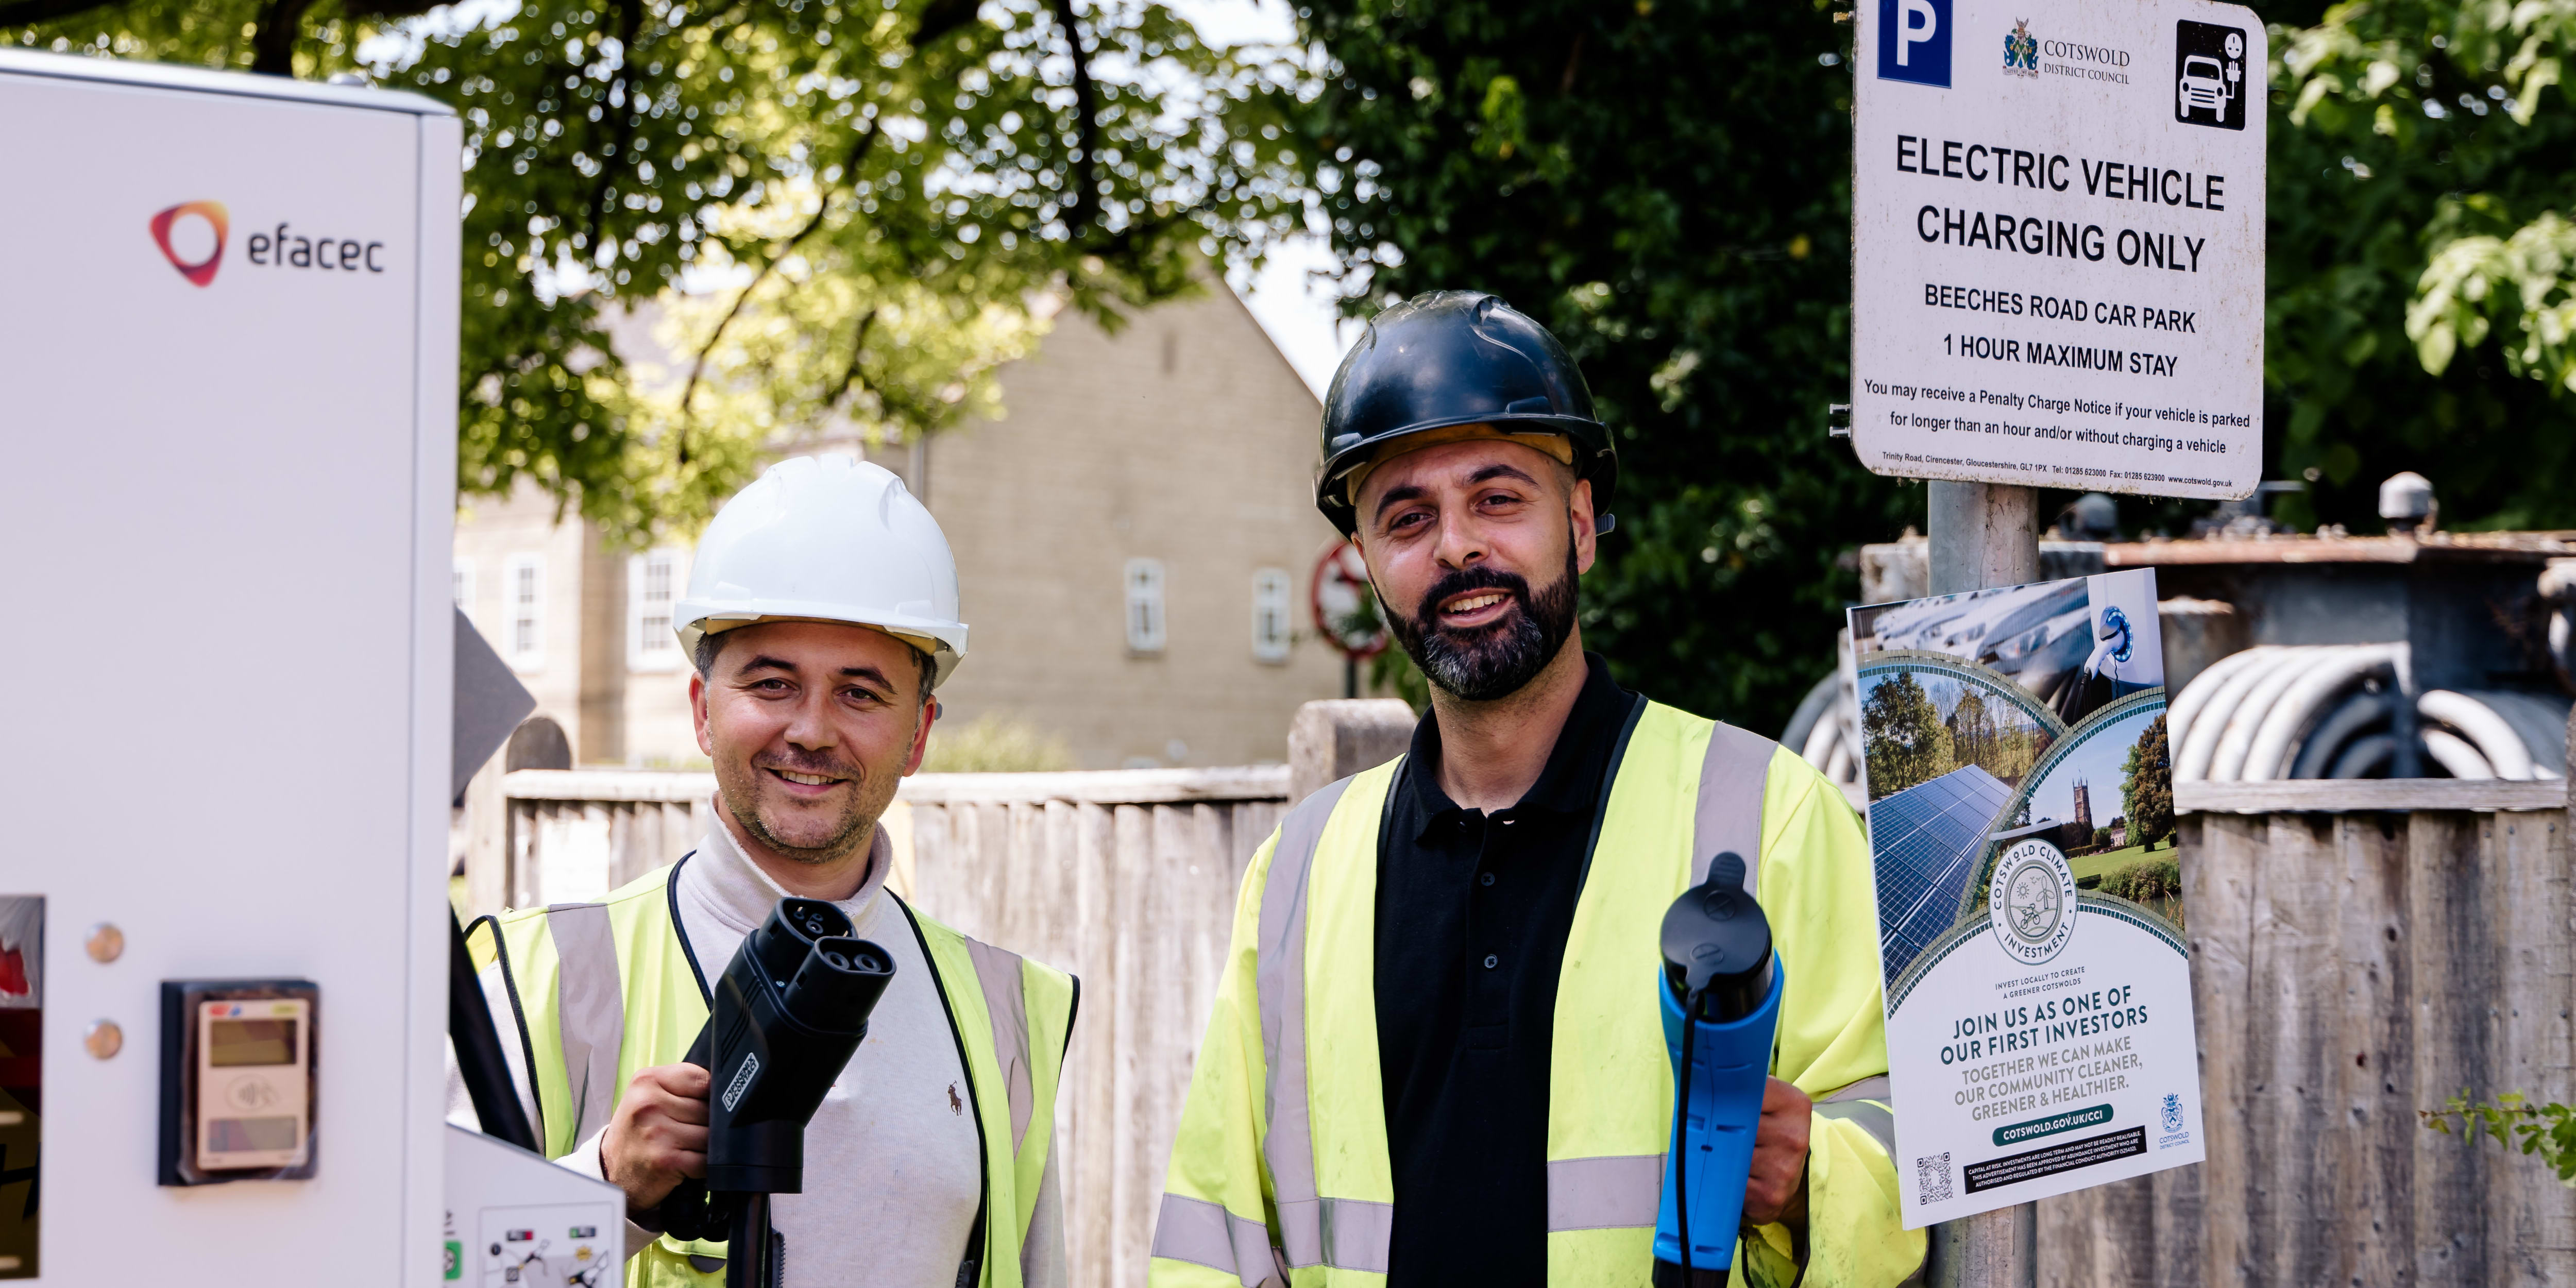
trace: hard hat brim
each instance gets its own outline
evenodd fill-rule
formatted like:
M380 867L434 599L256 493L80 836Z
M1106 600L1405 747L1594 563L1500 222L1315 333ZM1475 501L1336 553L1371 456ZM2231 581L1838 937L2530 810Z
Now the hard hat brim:
M964 656L968 629L966 624L888 614L861 618L849 614L842 606L822 602L764 600L721 604L679 603L677 632L684 655L694 662L698 645L705 636L770 622L807 621L867 628L892 637L929 655L934 662L933 689L944 683Z
M1356 500L1350 488L1352 472L1378 461L1382 449L1433 431L1467 425L1494 425L1494 438L1503 442L1518 434L1553 434L1567 439L1574 449L1570 464L1579 479L1593 482L1593 504L1596 515L1607 515L1616 481L1616 456L1606 428L1599 421L1548 413L1466 415L1413 423L1363 438L1332 453L1323 464L1316 482L1316 507L1347 537L1357 530Z

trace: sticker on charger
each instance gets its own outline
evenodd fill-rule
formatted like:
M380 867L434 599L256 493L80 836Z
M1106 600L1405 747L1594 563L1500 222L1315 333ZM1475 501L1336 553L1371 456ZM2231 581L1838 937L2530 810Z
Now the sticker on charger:
M729 1113L735 1110L739 1102L759 1072L760 1064L756 1053L748 1053L728 1086L723 1098L724 1107Z

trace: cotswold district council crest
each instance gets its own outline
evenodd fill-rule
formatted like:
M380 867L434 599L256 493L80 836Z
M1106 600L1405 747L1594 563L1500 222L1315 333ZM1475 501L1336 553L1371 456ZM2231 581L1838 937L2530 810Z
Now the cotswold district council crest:
M2004 70L2009 74L2033 77L2038 75L2038 41L2028 30L2028 19L2017 20L2015 27L2004 40Z
M2059 954L2071 937L2077 913L2077 890L2069 862L2056 846L2044 840L2029 837L2015 844L1995 865L1989 891L1989 919L1998 942L2017 961L2027 965L2047 962Z

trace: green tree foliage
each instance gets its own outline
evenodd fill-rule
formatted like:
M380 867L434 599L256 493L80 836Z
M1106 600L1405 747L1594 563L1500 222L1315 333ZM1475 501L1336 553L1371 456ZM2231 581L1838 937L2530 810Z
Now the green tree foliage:
M529 477L629 538L696 520L742 482L773 435L839 416L872 434L909 438L997 406L992 372L1043 329L1030 304L1041 290L1114 324L1122 311L1188 290L1207 255L1257 247L1266 227L1299 211L1293 151L1258 72L1202 45L1186 22L1144 0L542 0L431 12L416 0L0 0L0 27L23 46L309 76L353 72L451 104L463 119L466 146L460 488L496 494ZM612 324L654 328L677 358L671 370L632 372L609 341Z
M2276 469L2320 472L2312 517L2375 529L2375 485L2390 472L2417 468L2440 488L2446 518L2493 526L2560 527L2576 524L2576 498L2564 485L2576 457L2567 391L2576 387L2576 226L2576 119L2561 83L2561 62L2576 31L2576 6L2561 0L2511 4L2446 0L2372 0L2329 7L2313 25L2274 27L2267 352Z
M2020 709L1999 698L1991 698L1973 686L1962 685L1958 699L1945 720L1956 764L1975 763L2008 784L2017 785L2031 771L2045 747L2046 733Z
M1489 289L1548 324L1579 359L1622 457L1616 526L1586 582L1585 641L1605 653L1621 681L1662 700L1758 727L1776 727L1828 662L1840 610L1857 585L1834 561L1854 541L1886 539L1920 515L1921 493L1865 473L1825 431L1826 404L1847 399L1850 39L1823 3L1734 0L1303 0L1301 27L1324 51L1318 93L1301 114L1357 314L1427 289Z
M2175 827L2166 716L2159 713L2126 755L2122 770L2122 815L2127 822L2128 844L2148 847L2173 834Z
M1853 542L1883 539L1920 514L1919 492L1866 475L1822 435L1821 409L1847 386L1848 48L1826 5L1696 0L1307 0L1301 29L1322 47L1321 91L1303 111L1355 315L1427 288L1493 289L1557 329L1582 363L1622 449L1621 525L1587 583L1587 638L1611 656L1623 680L1665 699L1755 725L1782 718L1828 657L1831 626L1853 583L1830 562ZM2273 14L2266 438L2275 474L2316 473L2313 493L2281 502L2280 518L2376 530L2375 484L2401 468L2433 476L2451 523L2576 527L2566 389L2576 367L2576 122L2558 80L2576 10L2568 1L2373 0L2334 7L2294 0ZM2171 527L2198 507L2179 502L2135 505Z
M2466 1088L2438 1110L2418 1110L2425 1128L2447 1135L2452 1134L2454 1121L2470 1137L2489 1136L2501 1146L2539 1157L2565 1185L2576 1189L2576 1108L2557 1103L2534 1103L2521 1093L2504 1093L2491 1102L2480 1101Z
M2179 858L2169 857L2141 860L2103 874L2098 885L2098 892L2127 900L2151 910L2180 928L2187 925Z
M960 726L944 720L935 724L921 773L977 772L1035 772L1077 769L1076 758L1061 735L1026 719L990 712Z
M1862 727L1867 785L1874 800L1931 780L1953 768L1951 736L1931 695L1911 672L1902 672L1872 688L1862 707Z

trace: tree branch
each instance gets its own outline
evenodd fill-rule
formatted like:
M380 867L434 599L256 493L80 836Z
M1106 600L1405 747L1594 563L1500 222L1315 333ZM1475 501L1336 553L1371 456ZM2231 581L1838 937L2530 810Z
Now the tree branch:
M618 0L617 34L621 62L612 79L609 93L603 96L602 108L617 111L606 156L589 202L590 214L589 241L594 254L600 243L603 223L612 212L609 193L621 168L630 170L629 153L639 112L632 72L637 60L636 43L643 17L640 0ZM623 108L611 108L609 98L623 98Z
M9 3L0 3L0 27L18 27L76 16L96 9L116 7L116 0L13 0Z
M924 6L910 43L916 51L930 41L975 19L981 0L930 0Z
M837 405L861 373L861 365L867 339L879 315L879 310L872 306L862 317L857 325L849 362L835 386L823 402L826 408Z
M1098 148L1097 93L1088 65L1075 10L1075 0L1053 0L1053 13L1063 29L1069 47L1076 100L1078 157L1073 172L1073 202L1066 214L1067 233L1078 234L1098 218L1099 202L1094 170Z
M825 191L812 217L791 237L769 254L753 280L738 295L697 356L679 404L682 415L684 435L689 407L713 350L747 303L783 259L822 225L831 208L831 192ZM855 141L842 167L843 181L851 180L870 152L879 132L876 118L870 117L866 128ZM678 452L683 463L688 459L684 440Z
M269 0L261 8L252 37L254 56L251 71L260 74L291 77L293 73L293 56L295 44L301 34L300 20L314 0Z
M354 0L344 5L343 12L350 18L388 20L417 17L450 0Z

